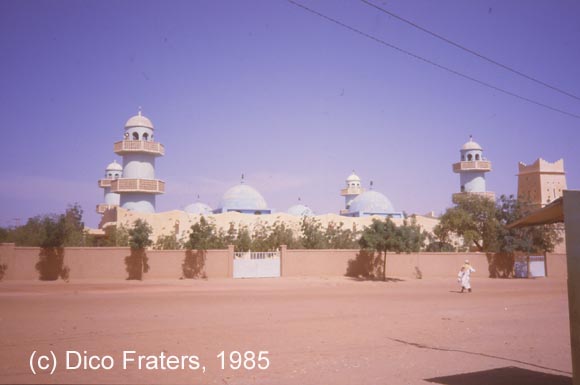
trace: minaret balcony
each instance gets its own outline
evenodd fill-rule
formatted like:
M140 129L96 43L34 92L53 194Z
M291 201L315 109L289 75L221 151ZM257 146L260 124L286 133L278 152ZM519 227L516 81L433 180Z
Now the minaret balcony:
M107 211L115 208L119 206L115 205L103 204L98 204L96 207L96 212L99 214L103 214Z
M143 153L152 154L156 156L163 156L165 152L164 146L157 142L150 141L136 140L125 140L114 143L114 152L119 155L134 153Z
M453 172L458 173L463 172L476 171L483 172L487 172L491 171L491 161L481 160L479 161L463 161L453 164Z
M98 182L98 184L100 188L104 188L111 187L111 183L115 180L113 179L100 179Z
M165 192L165 182L160 180L152 179L137 179L121 178L112 181L111 186L111 192L116 193L129 193L134 192L156 194L161 194Z
M352 195L359 195L363 193L364 191L365 190L360 187L351 187L347 188L341 189L340 194L341 196Z

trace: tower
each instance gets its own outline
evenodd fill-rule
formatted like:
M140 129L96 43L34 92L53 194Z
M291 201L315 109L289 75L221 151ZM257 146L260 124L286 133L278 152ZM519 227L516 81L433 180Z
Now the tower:
M355 173L353 169L352 174L347 177L346 182L346 188L341 189L340 195L345 197L345 208L339 212L342 214L344 214L349 212L351 202L359 195L365 191L361 186L361 179Z
M123 168L122 177L111 181L111 192L121 195L119 204L122 208L132 211L151 213L155 213L155 205L156 195L164 193L165 189L165 182L155 178L155 158L164 155L164 147L159 143L154 141L154 126L148 118L142 115L140 108L138 114L132 117L126 122L125 127L124 140L114 143L114 152L123 157Z
M533 209L537 209L544 206L563 195L563 190L567 189L563 158L552 163L539 158L535 162L529 165L520 162L518 166L518 199L524 204Z
M460 150L461 161L453 164L453 172L460 174L460 193L453 194L452 200L455 202L462 197L470 194L482 196L492 200L495 200L495 193L486 191L485 173L491 171L491 162L486 159L483 155L483 150L481 146L473 140L471 135L469 141L464 144Z
M120 195L111 191L111 185L113 181L121 177L122 173L122 166L115 161L114 161L106 167L105 174L105 178L98 180L99 187L104 189L104 203L97 205L96 211L100 214L104 214L108 210L113 208L119 206L120 200Z

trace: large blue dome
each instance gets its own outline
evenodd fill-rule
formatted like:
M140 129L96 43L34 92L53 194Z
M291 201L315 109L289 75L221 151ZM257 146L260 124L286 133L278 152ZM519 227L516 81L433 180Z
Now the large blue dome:
M350 205L349 212L354 213L363 212L361 213L378 214L394 213L394 208L392 204L388 198L384 195L378 192L370 190L359 195L354 199L352 201Z
M259 192L250 186L245 184L241 184L236 186L235 186L226 191L222 198L220 205L220 209L233 210L267 210L267 204L265 200Z

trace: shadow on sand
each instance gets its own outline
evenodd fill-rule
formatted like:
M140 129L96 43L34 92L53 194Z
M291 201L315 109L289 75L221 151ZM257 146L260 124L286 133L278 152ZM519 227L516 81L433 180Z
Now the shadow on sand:
M347 279L354 281L361 282L365 282L369 281L374 282L404 282L405 280L397 278L390 278L388 277L385 279L373 277L348 277L347 275Z
M425 379L425 381L438 384L449 385L490 385L488 384L498 385L572 385L572 378L567 376L556 375L511 366L476 372L458 374L449 376Z

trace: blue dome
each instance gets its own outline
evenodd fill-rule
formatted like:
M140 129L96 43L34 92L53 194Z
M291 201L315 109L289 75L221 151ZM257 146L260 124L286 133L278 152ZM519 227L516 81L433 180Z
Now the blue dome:
M191 214L210 214L213 212L212 211L211 207L206 204L200 202L196 202L188 205L184 208L184 211Z
M300 204L296 204L288 209L287 212L292 215L297 216L313 216L314 214L312 210L308 207L304 205Z
M349 212L354 213L360 212L376 214L394 213L394 208L392 204L388 198L384 195L378 192L370 190L359 195L354 199L352 201L350 205Z
M245 184L240 184L229 189L223 196L219 208L231 210L267 210L267 204L265 200L259 192L250 186Z

